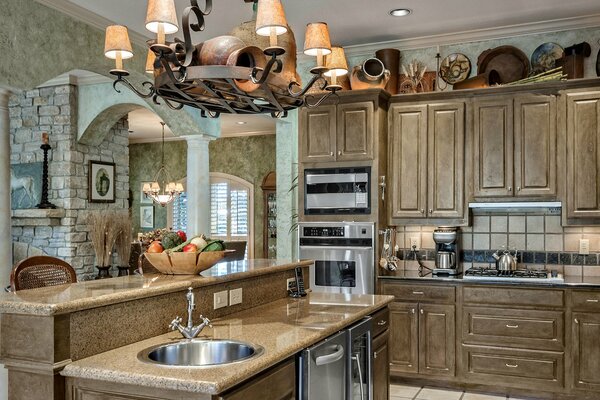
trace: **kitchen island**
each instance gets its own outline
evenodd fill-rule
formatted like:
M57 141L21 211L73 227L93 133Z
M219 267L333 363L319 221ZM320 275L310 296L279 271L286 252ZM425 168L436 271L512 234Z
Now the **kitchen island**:
M184 315L186 308L186 290L191 286L196 297L195 321L201 313L213 320L287 298L287 279L294 277L294 267L301 266L307 278L310 260L283 261L279 260L250 260L218 264L198 276L178 276L156 275L132 276L35 289L0 295L0 361L9 371L9 399L46 400L63 399L65 395L65 378L59 374L66 366L76 361L164 334L169 331L169 323L178 315ZM213 310L214 293L243 288L243 303Z

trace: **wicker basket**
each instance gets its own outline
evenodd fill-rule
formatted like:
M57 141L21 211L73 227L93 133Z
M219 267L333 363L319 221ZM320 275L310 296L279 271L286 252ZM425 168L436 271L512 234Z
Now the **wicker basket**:
M236 251L234 250L224 250L222 251L210 251L198 253L190 252L179 252L171 253L167 252L157 253L143 253L154 268L164 274L183 275L196 275L203 271L212 267L227 255Z

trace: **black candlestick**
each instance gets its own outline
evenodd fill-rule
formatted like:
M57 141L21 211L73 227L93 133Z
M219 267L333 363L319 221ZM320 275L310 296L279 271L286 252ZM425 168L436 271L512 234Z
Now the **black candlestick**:
M48 201L48 152L51 148L50 144L44 143L40 147L44 152L43 168L42 185L42 189L41 202L35 207L42 209L54 209L57 207Z

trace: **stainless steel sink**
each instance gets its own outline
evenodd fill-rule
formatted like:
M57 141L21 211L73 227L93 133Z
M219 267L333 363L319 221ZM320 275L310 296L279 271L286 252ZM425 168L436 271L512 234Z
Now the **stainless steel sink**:
M198 367L215 366L225 364L229 364L244 361L256 357L262 354L264 350L261 346L254 345L242 342L230 340L212 340L192 339L158 345L142 350L138 355L138 359L144 362L160 365L186 367Z

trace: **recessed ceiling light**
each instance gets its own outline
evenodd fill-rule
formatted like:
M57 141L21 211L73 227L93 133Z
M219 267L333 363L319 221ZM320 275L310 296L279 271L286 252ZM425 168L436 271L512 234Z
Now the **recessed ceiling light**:
M248 123L245 121L237 121L236 124L240 125L244 125Z
M412 10L405 8L400 8L398 9L393 9L388 13L391 15L395 17L399 17L406 16L410 14L411 14Z

